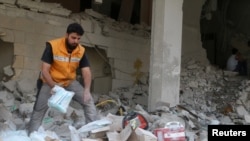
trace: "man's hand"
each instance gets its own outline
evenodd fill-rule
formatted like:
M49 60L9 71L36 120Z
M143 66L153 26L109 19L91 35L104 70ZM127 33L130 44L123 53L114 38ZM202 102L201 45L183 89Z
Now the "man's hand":
M89 90L84 90L83 97L83 101L84 103L88 103L89 102L91 98L91 94Z
M58 85L56 85L51 89L51 93L52 95L60 91L64 91L66 90L62 87Z

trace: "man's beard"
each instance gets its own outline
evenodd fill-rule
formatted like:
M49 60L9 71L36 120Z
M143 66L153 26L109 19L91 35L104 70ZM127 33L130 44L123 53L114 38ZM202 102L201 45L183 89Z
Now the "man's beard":
M69 50L72 51L79 45L77 44L73 44L75 45L69 44L68 40L66 40L66 45Z

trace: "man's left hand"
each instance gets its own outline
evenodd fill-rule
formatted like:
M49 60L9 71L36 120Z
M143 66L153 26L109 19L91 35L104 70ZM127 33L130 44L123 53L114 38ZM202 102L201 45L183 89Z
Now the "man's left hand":
M83 95L83 99L84 103L88 103L89 102L91 98L91 94L90 91L84 91Z

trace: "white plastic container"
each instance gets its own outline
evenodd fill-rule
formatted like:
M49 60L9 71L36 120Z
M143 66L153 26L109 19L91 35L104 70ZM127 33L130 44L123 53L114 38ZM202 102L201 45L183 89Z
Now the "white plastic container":
M63 113L66 113L70 102L71 102L72 98L73 97L75 93L71 91L68 91L63 88L59 86L55 86L52 88L52 92L55 93L49 98L48 102L48 106L51 108L53 108Z

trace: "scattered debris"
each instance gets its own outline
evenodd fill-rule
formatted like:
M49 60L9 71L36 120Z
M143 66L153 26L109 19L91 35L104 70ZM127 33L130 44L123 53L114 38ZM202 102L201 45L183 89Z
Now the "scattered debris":
M100 141L109 140L124 140L133 141L134 139L143 141L148 139L155 140L158 138L155 130L160 129L166 130L166 123L176 122L183 126L181 133L185 128L185 139L191 141L198 140L205 140L207 137L207 125L212 124L250 124L249 116L250 100L248 94L250 90L249 85L250 81L243 77L231 72L224 71L212 66L204 66L198 62L191 60L182 70L181 79L180 104L175 107L171 107L166 103L159 103L156 111L149 113L147 110L147 101L138 101L138 99L146 99L148 94L148 86L144 84L139 84L128 87L119 88L110 92L106 95L94 93L96 106L102 119L108 119L104 126L94 126L93 123L85 124L84 117L84 112L77 102L72 101L69 106L65 114L51 109L49 109L44 118L42 126L43 135L46 132L52 132L59 137L57 140L72 140L73 136L78 136L83 140L96 140ZM25 132L25 128L29 120L33 105L36 91L30 87L25 87L29 80L10 80L6 82L2 82L2 86L0 100L0 109L1 113L0 120L1 132L11 131L16 132ZM144 117L148 124L148 128L132 128L131 124L123 124L125 116L132 111ZM0 136L3 141L4 136ZM132 117L128 119L136 119Z

